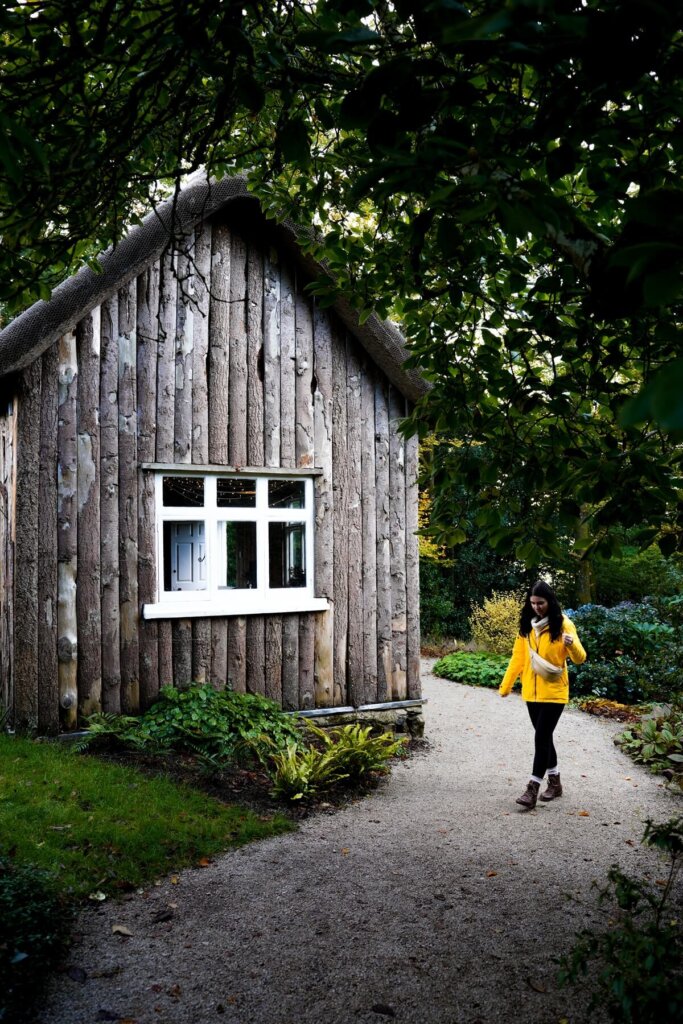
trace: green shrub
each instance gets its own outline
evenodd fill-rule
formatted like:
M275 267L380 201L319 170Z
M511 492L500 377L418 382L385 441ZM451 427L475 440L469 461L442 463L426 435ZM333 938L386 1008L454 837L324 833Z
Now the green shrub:
M568 611L589 657L581 667L568 663L572 697L592 695L630 704L654 700L671 701L680 692L683 673L683 646L680 627L675 623L681 609L677 598L636 603L624 603L611 609L596 605L584 605L576 611Z
M674 710L668 715L643 720L625 730L616 740L621 749L639 763L645 764L654 772L660 772L668 769L678 774L683 773L683 712Z
M272 701L262 696L214 690L211 686L203 685L182 690L166 687L161 690L159 699L141 718L95 714L88 721L90 732L81 745L111 743L131 749L139 749L155 752L172 750L194 754L212 767L252 752L265 736L277 748L284 748L288 742L297 743L299 735L296 722Z
M669 875L662 889L657 892L651 885L623 874L615 864L609 872L609 884L601 892L600 900L615 903L615 918L608 932L582 931L572 952L560 960L559 985L580 984L584 988L589 967L592 995L589 1011L598 1010L616 1024L656 1024L683 1019L683 928L680 916L671 905L672 886L683 856L683 817L657 825L647 820L643 841L669 856Z
M470 652L460 651L445 656L436 663L432 671L436 675L465 684L495 688L499 686L509 659L501 655L489 654L482 652Z
M482 605L474 609L469 619L472 638L478 646L489 652L501 655L510 655L516 638L519 633L520 611L524 599L517 594L494 592L490 597L484 600Z
M471 636L469 619L473 608L480 603L495 589L502 592L519 592L525 589L532 580L527 570L518 563L496 554L486 542L476 539L476 534L472 539L450 551L448 563L436 562L420 557L420 620L422 637L426 640L460 639L469 640Z
M54 880L46 873L30 865L17 865L10 856L0 854L0 918L2 929L0 935L0 1020L8 1023L25 1021L31 1004L41 991L49 971L57 965L66 948L71 920L71 913L65 899L58 894Z

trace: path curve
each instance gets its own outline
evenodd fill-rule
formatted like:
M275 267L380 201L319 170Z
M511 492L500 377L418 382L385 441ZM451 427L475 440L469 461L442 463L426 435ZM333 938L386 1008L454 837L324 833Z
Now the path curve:
M484 1024L508 1022L588 1024L588 1017L574 995L556 989L552 956L568 949L576 929L606 924L604 910L598 907L592 881L605 882L608 867L616 861L628 872L660 877L663 868L657 854L640 845L644 818L666 819L681 810L681 801L614 747L615 724L567 709L555 733L566 795L530 813L518 810L513 800L522 791L529 771L532 733L524 703L515 694L503 702L495 691L465 687L433 677L425 661L423 673L429 751L399 765L372 796L332 814L305 819L298 832L257 843L224 855L208 868L183 871L176 885L167 881L125 901L88 909L80 918L69 963L87 972L85 983L58 975L39 1024L92 1024L99 1020L127 1020L142 1024L375 1024L394 1019L401 1024ZM113 923L126 926L133 936L112 935ZM173 904L172 921L157 920Z

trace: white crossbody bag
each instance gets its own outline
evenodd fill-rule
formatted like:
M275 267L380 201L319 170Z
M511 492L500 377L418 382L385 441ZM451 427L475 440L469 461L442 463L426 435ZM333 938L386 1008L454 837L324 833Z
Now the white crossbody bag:
M529 648L531 661L532 670L543 679L550 682L558 682L564 671L564 666L559 666L550 662L541 656L532 646L527 637L527 643Z

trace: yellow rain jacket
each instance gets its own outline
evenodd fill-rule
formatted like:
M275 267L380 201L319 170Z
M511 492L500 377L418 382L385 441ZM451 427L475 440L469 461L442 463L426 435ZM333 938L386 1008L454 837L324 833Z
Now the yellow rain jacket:
M579 640L574 625L567 617L563 617L561 636L557 641L552 641L547 625L538 638L532 628L528 638L520 635L516 638L511 658L498 691L505 695L509 694L518 676L522 677L522 696L525 701L558 703L567 704L569 696L569 684L566 662L567 656L576 664L582 664L587 658L585 650ZM527 640L536 651L546 660L565 669L557 681L550 682L533 672L531 664L531 658ZM571 634L574 639L572 646L566 646L562 638L565 633Z

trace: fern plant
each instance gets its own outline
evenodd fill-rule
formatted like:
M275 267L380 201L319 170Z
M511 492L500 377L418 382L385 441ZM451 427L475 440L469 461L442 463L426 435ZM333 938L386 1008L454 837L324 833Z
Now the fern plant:
M335 754L334 747L322 751L316 747L301 748L290 740L283 751L275 751L271 754L268 765L268 770L273 784L272 795L278 798L297 800L314 795L320 791L331 786L347 777Z
M373 733L373 726L363 726L359 723L325 730L308 721L306 727L319 741L326 750L333 751L337 762L349 778L354 781L369 773L387 773L389 760L398 755L404 750L407 741L405 737L396 738L391 732Z

